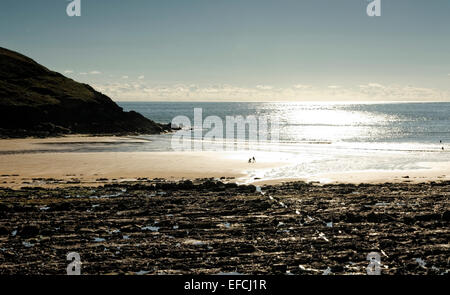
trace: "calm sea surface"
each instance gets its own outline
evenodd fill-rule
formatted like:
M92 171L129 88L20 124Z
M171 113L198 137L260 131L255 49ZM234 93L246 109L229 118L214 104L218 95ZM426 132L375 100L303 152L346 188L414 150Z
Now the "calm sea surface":
M427 143L431 144L441 141L450 142L450 103L405 103L361 104L325 103L320 104L308 103L245 103L237 102L225 103L153 102L137 103L123 102L118 104L126 110L134 110L158 122L170 122L175 117L181 115L188 116L193 123L194 108L203 108L203 118L210 116L217 116L225 120L226 116L236 116L240 115L244 117L251 115L268 118L270 120L277 120L280 124L280 140L284 142L322 141L337 142L417 143Z
M265 171L263 175L254 175L267 178L302 177L322 173L329 173L350 171L419 169L429 167L424 163L450 163L450 103L282 103L212 102L208 103L174 102L123 102L118 104L126 110L134 110L157 122L169 123L177 116L185 116L189 118L194 129L203 127L194 124L194 108L201 108L203 119L209 116L217 116L223 120L225 129L225 120L227 116L253 116L279 122L279 126L274 126L279 134L279 140L277 144L278 160L287 161L291 164L284 168ZM148 144L115 148L126 151L171 151L171 135L146 136L150 140ZM273 150L273 145L260 140L252 146L252 150L259 151ZM203 134L209 132L208 128L203 128Z

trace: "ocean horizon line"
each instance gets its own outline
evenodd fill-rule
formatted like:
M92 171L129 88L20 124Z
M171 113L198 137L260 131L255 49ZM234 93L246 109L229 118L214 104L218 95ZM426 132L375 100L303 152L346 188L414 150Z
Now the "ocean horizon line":
M433 101L341 101L285 101L281 100L265 101L249 101L243 100L239 101L217 100L147 100L143 101L137 100L113 100L114 102L121 103L183 103L289 103L296 104L294 103L317 104L395 104L406 103L404 104L413 103L450 103L450 101L443 101L439 100Z

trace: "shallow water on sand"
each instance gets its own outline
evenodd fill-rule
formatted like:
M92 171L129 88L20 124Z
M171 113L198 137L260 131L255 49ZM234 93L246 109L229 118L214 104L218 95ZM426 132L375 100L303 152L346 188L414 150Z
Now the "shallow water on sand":
M220 139L213 144L204 145L205 151L224 148L247 151L249 157L256 156L265 160L287 161L290 165L259 172L251 176L259 178L300 178L325 173L334 173L356 171L377 171L410 170L427 168L432 163L440 164L450 162L450 103L294 103L219 103L161 102L129 103L119 103L125 110L135 110L159 122L169 122L175 117L181 115L189 117L193 123L194 108L202 108L202 117L217 116L225 120L226 116L245 116L253 115L278 121L279 141L274 143L266 141L251 141L241 138L230 146ZM131 147L135 151L171 151L171 135L139 137L150 140L147 144ZM193 128L202 128L194 125ZM120 148L129 149L125 146Z

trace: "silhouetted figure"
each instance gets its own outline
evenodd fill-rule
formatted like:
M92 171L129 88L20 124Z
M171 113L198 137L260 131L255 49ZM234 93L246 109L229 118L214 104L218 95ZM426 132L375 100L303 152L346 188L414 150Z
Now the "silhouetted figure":
M252 159L250 158L249 157L248 163L252 163Z
M255 162L256 164L256 160L255 157L252 158L254 164Z

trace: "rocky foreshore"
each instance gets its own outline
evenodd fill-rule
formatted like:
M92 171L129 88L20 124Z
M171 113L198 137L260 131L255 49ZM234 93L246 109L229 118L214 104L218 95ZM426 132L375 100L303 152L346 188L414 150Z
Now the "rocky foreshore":
M449 229L450 215L449 206L450 182L414 184L409 183L370 185L324 185L296 182L273 186L256 187L252 185L238 185L211 179L194 181L170 182L160 179L131 183L111 184L98 187L24 188L17 190L0 188L0 274L65 274L68 263L65 256L70 252L78 252L82 258L81 274L210 274L229 273L254 274L366 274L367 256L370 252L378 252L381 257L381 274L448 274L450 260Z

